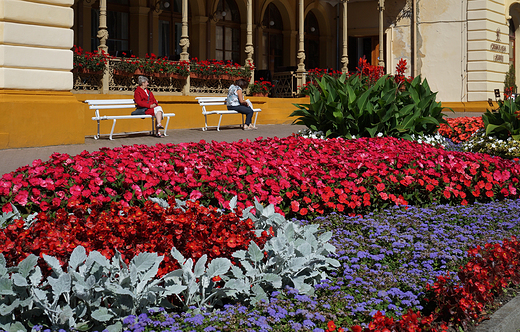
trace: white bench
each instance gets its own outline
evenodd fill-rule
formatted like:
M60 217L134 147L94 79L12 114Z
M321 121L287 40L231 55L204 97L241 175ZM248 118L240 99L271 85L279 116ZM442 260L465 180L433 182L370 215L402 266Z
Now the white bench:
M105 120L113 120L112 128L109 136L109 140L113 140L113 135L116 122L119 119L141 119L150 118L152 121L152 127L151 134L154 135L159 130L156 130L155 116L149 115L100 115L100 110L111 109L135 109L136 105L133 99L110 99L106 100L84 100L89 105L89 109L95 109L95 116L91 119L97 121L97 135L93 137L97 140L100 136L100 121ZM164 136L167 136L167 130L169 122L171 116L175 116L175 113L164 113L163 117L167 119L166 124L164 127Z
M217 131L219 131L222 118L223 115L228 114L241 114L239 112L232 110L228 110L226 102L227 97L195 97L202 109L202 113L205 118L205 125L201 130L205 131L210 127L216 127ZM217 126L208 126L207 116L212 114L220 115L219 121ZM258 112L262 112L260 108L253 109L254 113L254 126L256 126ZM242 114L242 124L242 128L244 125L244 114ZM217 106L224 106L220 109L212 109Z

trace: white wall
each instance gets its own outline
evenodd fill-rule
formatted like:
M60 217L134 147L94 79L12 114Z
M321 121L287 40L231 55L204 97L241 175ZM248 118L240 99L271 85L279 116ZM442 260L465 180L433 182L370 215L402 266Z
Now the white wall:
M71 90L73 85L72 69L73 61L73 55L71 49L73 45L73 11L71 7L74 0L46 0L46 4L37 2L14 0L0 0L0 88L38 90Z

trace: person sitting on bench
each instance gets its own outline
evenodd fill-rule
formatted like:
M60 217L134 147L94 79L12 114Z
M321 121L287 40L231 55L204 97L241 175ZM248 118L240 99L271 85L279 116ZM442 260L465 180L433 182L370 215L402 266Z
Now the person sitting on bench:
M164 137L160 134L159 130L164 128L161 123L163 118L164 113L162 107L158 105L158 102L155 98L152 92L147 88L149 84L148 78L144 76L138 76L138 86L134 92L134 100L138 108L146 108L145 114L154 115L156 118L157 137Z
M251 124L254 111L252 107L250 107L248 103L244 98L244 94L243 89L247 88L249 83L243 79L239 79L230 86L228 93L227 100L227 110L233 110L246 115L245 124L243 129L245 130L258 129L253 125Z

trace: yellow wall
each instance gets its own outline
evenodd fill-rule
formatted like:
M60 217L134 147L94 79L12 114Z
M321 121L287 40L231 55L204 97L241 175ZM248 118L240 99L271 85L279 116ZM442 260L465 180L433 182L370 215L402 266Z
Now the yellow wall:
M83 101L89 99L129 99L132 95L74 94L67 92L9 90L0 90L0 149L44 146L68 144L83 144L86 136L94 136L97 132L97 122L91 119L96 114ZM166 113L176 113L170 120L169 129L194 128L202 128L204 124L204 118L200 107L193 96L180 96L162 95L158 93L156 97ZM292 122L293 118L288 117L296 108L291 104L308 102L307 98L297 98L277 99L257 97L248 97L256 108L262 108L257 124L283 124ZM130 119L117 121L114 133L120 133L142 131L149 131L151 126L149 119ZM223 117L222 126L241 123L241 115L228 115ZM132 109L122 109L118 110L101 110L100 115L126 115L131 113ZM101 121L101 134L107 134L111 132L112 120ZM208 124L215 126L218 121L218 115L208 116Z
M13 90L12 90L0 90L0 149L11 148L42 146L66 144L75 144L84 143L84 135L85 120L83 108L71 92Z
M194 96L182 96L162 95L158 93L155 96L165 113L174 113L177 115L171 118L168 129L202 128L204 125L204 117L201 109ZM294 119L288 116L297 108L291 103L299 103L308 102L308 98L278 98L248 97L256 108L261 108L262 112L258 116L257 124L282 124L291 123ZM128 120L118 120L114 132L119 133L151 130L150 120L132 119ZM84 110L85 136L92 136L96 134L97 130L97 122L91 119L94 115L94 110L90 110L84 103ZM75 97L81 102L90 99L126 99L133 97L127 94L126 95L76 94ZM241 115L225 115L222 119L221 126L241 124ZM118 110L100 110L100 115L126 115L131 113L132 109L122 109ZM111 120L101 121L101 135L110 133L112 122ZM212 115L208 117L208 126L217 126L219 115ZM216 106L213 108L207 108L208 111L212 109L219 110L226 109L225 106Z
M97 132L97 122L92 120L94 113L83 101L89 99L127 99L133 97L127 94L121 95L111 94L107 95L97 94L74 94L67 92L10 90L0 90L0 149L70 144L83 144L86 136L94 136ZM176 113L175 117L171 118L169 129L203 128L204 120L200 107L193 96L174 96L156 93L156 97L166 113ZM288 116L297 108L292 104L309 103L309 98L274 98L248 97L256 107L263 109L258 118L258 124L287 124L292 123L294 119ZM114 133L149 131L151 126L148 119L118 120ZM487 102L446 103L441 104L445 107L450 107L457 112L484 112L488 107ZM222 125L235 125L241 123L241 115L223 116ZM130 114L133 109L123 109L119 110L102 110L100 115L123 115ZM101 121L101 134L107 134L111 131L112 120ZM216 125L218 121L218 115L209 116L209 125Z

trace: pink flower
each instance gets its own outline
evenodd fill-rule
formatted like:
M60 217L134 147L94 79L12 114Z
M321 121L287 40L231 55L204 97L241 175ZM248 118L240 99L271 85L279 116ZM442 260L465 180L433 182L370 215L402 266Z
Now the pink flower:
M195 190L191 192L190 196L190 200L195 200L193 201L197 200L203 196L201 192L197 190Z
M76 185L72 186L69 190L71 195L76 196L80 196L82 191L82 187L78 185Z
M24 206L26 205L28 201L28 197L29 193L28 192L24 190L25 191L21 191L16 195L15 200L15 202L20 204L20 205Z

